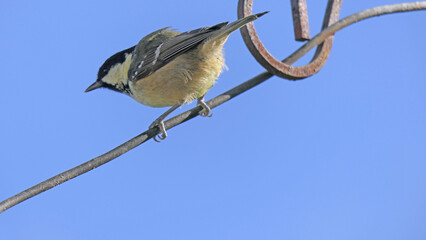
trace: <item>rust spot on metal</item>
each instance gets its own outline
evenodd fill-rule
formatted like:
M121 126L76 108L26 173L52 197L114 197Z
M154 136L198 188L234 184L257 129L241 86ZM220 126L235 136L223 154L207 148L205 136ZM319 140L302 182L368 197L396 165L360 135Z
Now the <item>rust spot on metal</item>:
M245 42L247 47L258 62L271 73L275 75L286 79L295 80L302 79L316 74L324 65L330 53L334 37L335 36L330 36L321 44L317 48L313 58L309 64L299 67L288 65L278 60L269 53L260 40L255 30L253 23L250 23L241 29L241 33ZM326 11L323 23L323 29L337 21L339 17L340 9L343 0L329 0ZM238 7L238 17L241 18L252 14L252 10L253 0L239 0Z
M292 13L295 37L296 42L297 41L305 41L310 39L309 21L308 16L306 0L291 0Z

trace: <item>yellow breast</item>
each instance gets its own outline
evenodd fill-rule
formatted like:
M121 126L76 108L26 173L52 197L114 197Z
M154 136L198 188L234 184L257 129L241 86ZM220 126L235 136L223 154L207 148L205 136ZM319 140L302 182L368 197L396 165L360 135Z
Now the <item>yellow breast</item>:
M129 82L129 87L133 94L131 96L137 101L145 105L156 107L172 106L176 104L185 104L205 95L210 88L214 85L215 81L221 72L224 65L224 59L222 50L224 41L209 44L205 44L179 56L149 76L137 81Z

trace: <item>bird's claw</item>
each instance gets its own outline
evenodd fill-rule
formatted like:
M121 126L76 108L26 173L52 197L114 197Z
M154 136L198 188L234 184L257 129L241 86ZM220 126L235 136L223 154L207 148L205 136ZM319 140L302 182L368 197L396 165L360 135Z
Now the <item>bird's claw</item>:
M164 122L162 121L156 122L158 121L154 121L149 127L149 129L151 129L157 126L158 126L161 132L161 133L153 137L154 141L159 142L164 139L167 138L167 133L164 124ZM157 138L157 136L160 139L159 141Z
M200 114L201 117L212 117L212 114L210 109L207 110L205 109L201 111Z
M199 115L202 117L212 117L211 108L203 101L205 100L199 100L197 104L203 108L203 110L199 112Z

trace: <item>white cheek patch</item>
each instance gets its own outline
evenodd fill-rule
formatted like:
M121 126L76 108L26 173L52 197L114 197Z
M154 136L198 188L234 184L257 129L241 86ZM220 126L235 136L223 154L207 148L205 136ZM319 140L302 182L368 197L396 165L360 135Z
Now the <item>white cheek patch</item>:
M126 54L126 59L124 63L115 65L109 70L108 74L104 76L101 81L106 83L117 87L120 86L127 85L127 78L128 78L127 74L129 69L132 56L131 54Z
M111 85L116 85L120 83L122 78L121 68L122 68L121 64L116 64L118 65L113 66L109 71L107 75L106 74L102 80L102 81Z

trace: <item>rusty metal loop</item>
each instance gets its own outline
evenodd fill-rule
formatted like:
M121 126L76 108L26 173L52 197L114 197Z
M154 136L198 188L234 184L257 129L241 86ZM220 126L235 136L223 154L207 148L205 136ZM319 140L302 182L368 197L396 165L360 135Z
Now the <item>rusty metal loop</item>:
M313 58L312 59L309 64L300 67L296 66L291 66L292 62L285 63L280 61L271 55L261 42L256 32L253 24L248 24L240 30L247 47L255 58L266 70L275 75L286 79L295 80L302 79L316 74L324 65L330 53L334 37L335 36L330 36L321 44L317 48ZM329 0L328 3L324 19L322 29L323 29L338 21L342 0ZM238 5L238 17L241 18L252 14L252 10L253 0L239 0Z

